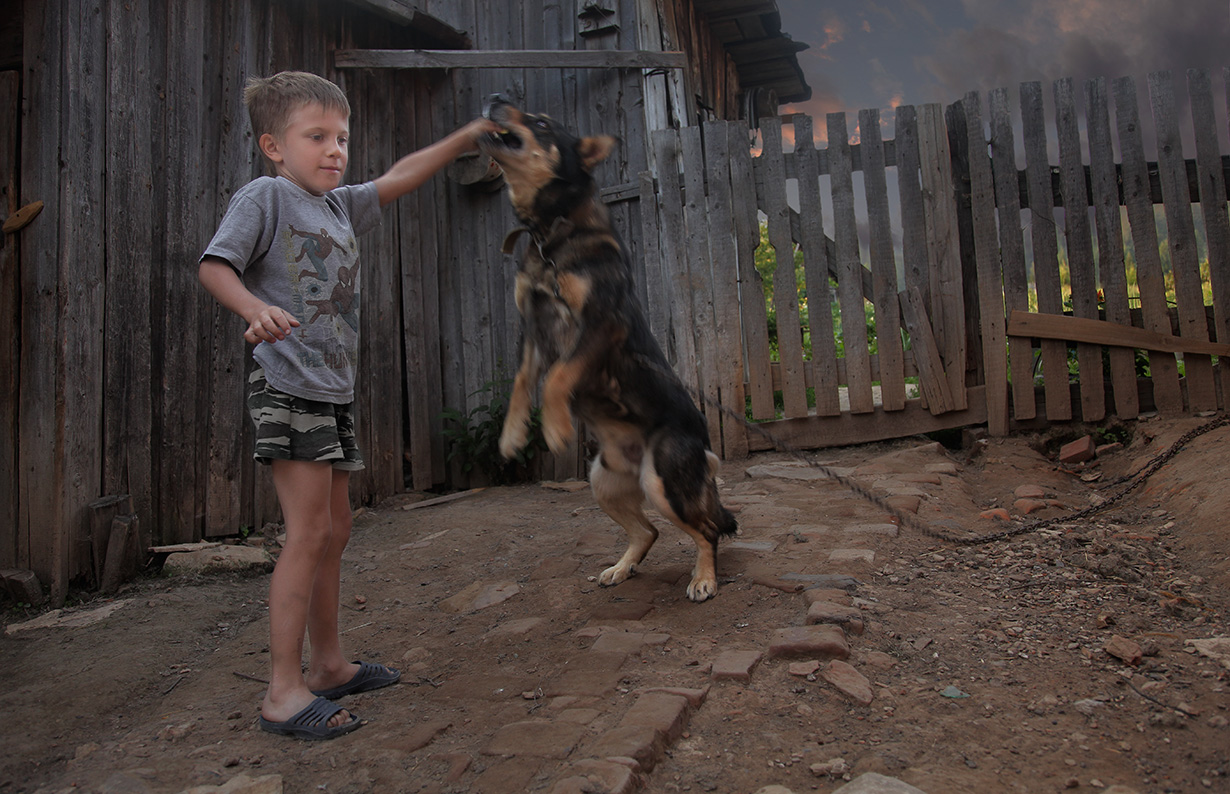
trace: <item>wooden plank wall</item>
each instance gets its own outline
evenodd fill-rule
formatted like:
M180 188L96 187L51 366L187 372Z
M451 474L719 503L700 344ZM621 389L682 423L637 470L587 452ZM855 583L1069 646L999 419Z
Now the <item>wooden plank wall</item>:
M0 131L0 146L23 142L5 199L10 209L38 198L47 203L44 214L0 252L21 262L4 271L21 312L8 312L3 340L11 392L0 420L0 455L14 472L0 496L0 567L33 568L61 599L72 581L88 584L91 573L85 504L107 494L132 493L146 541L177 542L237 532L279 518L268 472L251 463L251 432L242 399L251 364L240 321L217 306L196 283L196 262L234 192L262 171L240 95L246 78L288 68L315 71L341 84L353 103L350 183L379 174L401 155L441 137L477 115L488 92L502 91L529 108L572 121L576 133L616 135L622 146L595 174L607 194L615 224L631 250L642 300L652 303L650 271L642 272L640 181L652 153L645 118L672 128L739 113L734 67L689 1L620 3L618 24L602 36L580 36L579 5L536 0L512 6L469 0L427 0L419 7L469 37L475 49L639 49L641 36L690 52L690 68L645 80L640 70L481 70L427 71L335 70L330 55L339 48L425 48L440 44L358 5L339 1L240 0L232 3L25 0L22 10L25 64L0 86L0 107L20 108L22 129ZM518 362L519 325L510 294L515 262L498 250L515 221L501 194L439 177L385 211L385 224L363 240L363 339L357 429L369 468L352 478L352 501L367 504L408 487L467 486L467 477L445 465L442 410L468 411L505 387ZM581 444L542 463L542 477L583 477L589 451ZM742 388L743 379L728 372L722 389ZM710 313L709 322L721 334L731 332Z

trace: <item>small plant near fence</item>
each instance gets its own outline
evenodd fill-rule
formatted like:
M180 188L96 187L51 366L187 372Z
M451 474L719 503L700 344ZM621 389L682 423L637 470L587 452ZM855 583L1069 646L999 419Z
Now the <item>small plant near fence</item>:
M447 408L440 414L446 424L442 432L446 443L446 462L457 464L463 473L499 485L528 480L533 461L547 449L541 430L541 416L538 408L531 411L529 441L511 460L504 459L499 450L499 440L507 414L508 402L512 380L490 381L469 396L484 395L485 402L466 412L453 408Z

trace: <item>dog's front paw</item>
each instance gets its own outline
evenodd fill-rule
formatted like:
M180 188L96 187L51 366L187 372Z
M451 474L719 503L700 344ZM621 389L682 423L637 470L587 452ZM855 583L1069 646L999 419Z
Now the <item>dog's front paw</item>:
M552 453L558 454L565 450L574 437L570 413L554 412L544 415L543 424L543 437Z
M627 580L631 576L635 573L635 565L617 564L604 570L599 577L599 583L603 586L612 586Z
M689 599L698 603L710 599L716 595L718 588L716 579L710 578L693 578L688 587L686 592Z
M502 431L499 443L499 449L503 458L507 460L513 459L519 451L525 447L528 437L528 429L525 423L515 425L506 424Z

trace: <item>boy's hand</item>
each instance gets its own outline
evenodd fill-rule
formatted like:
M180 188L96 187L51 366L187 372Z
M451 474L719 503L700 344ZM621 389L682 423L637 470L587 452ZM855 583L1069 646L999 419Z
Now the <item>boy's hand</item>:
M244 335L245 340L253 344L263 341L272 344L285 338L290 332L292 328L300 326L300 322L287 312L277 306L266 306L249 320L249 326Z
M478 142L481 137L487 134L497 132L501 129L500 125L488 119L479 117L475 119L460 130L468 139L471 145L471 151L478 148Z

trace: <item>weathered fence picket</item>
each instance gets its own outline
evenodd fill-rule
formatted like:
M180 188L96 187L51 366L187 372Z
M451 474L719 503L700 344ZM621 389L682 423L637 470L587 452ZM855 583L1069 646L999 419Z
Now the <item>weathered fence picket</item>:
M1180 326L1179 336L1208 339L1207 319L1205 310L1187 174L1178 122L1173 82L1170 73L1163 71L1149 75L1149 89L1158 139L1158 163L1169 242L1172 272ZM1195 412L1215 410L1217 405L1211 360L1208 355L1184 354L1188 407Z
M1225 175L1219 150L1211 82L1206 69L1193 69L1188 71L1189 96L1192 110L1201 214L1204 223L1208 262L1213 263L1227 263L1230 267L1230 218L1227 213L1226 188ZM1220 341L1230 340L1230 275L1224 267L1210 267L1210 282L1215 325L1215 337ZM1223 400L1230 394L1230 366L1221 365L1219 378Z
M1114 81L1114 89L1117 123L1121 150L1124 198L1137 262L1137 276L1144 327L1154 332L1170 334L1172 330L1159 249L1150 181L1140 125L1136 84L1132 78L1126 77ZM1173 352L1149 351L1148 357L1151 374L1154 401L1161 415L1170 416L1181 414L1183 410L1183 399L1176 360Z
M1106 85L1103 79L1086 81L1085 92L1092 192L1091 199L1094 207L1098 250L1097 274L1103 287L1100 291L1106 320L1124 325L1131 325L1131 313L1128 298L1117 174L1114 162ZM1139 405L1134 350L1123 347L1111 347L1108 351L1110 374L1116 416L1122 419L1135 418L1139 412Z
M1059 270L1057 232L1043 106L1041 82L1030 82L1020 86L1020 100L1025 151L1036 296L1038 311L1045 314L1061 314L1064 310ZM1072 419L1071 399L1068 384L1066 346L1060 340L1042 340L1041 345L1042 369L1044 384L1046 418L1054 422Z

